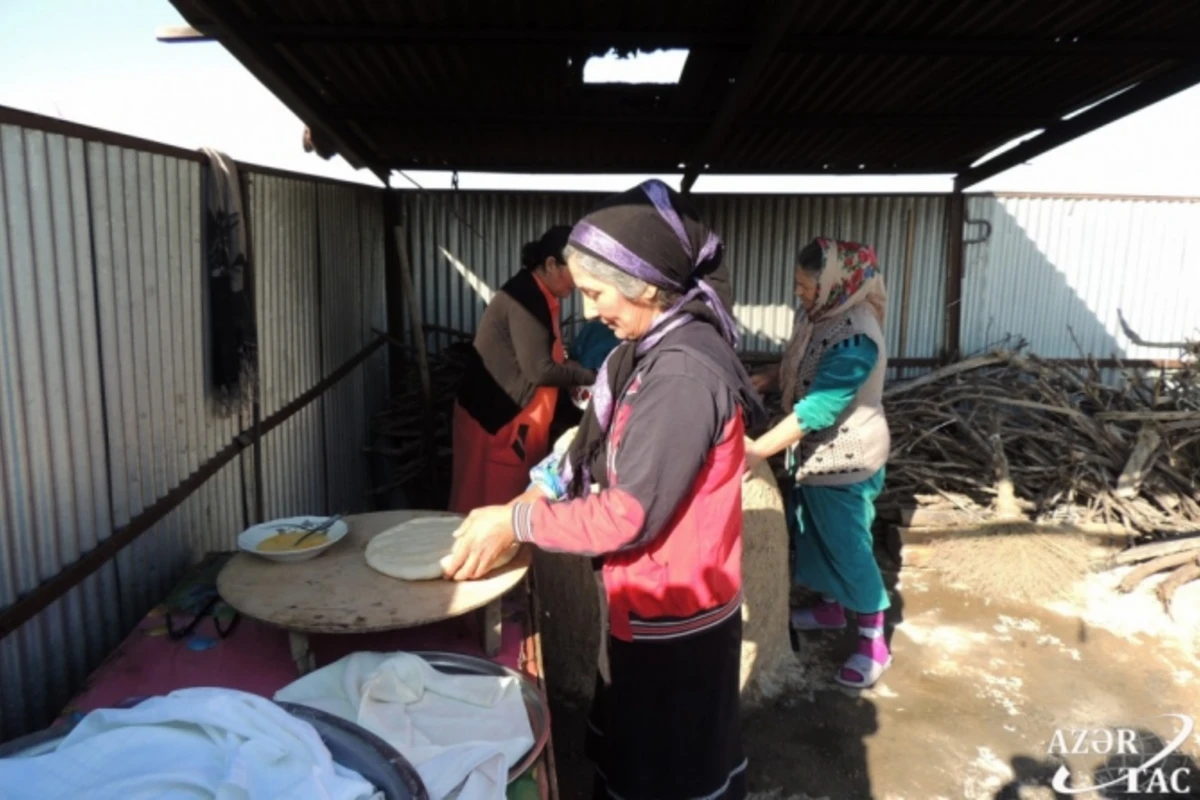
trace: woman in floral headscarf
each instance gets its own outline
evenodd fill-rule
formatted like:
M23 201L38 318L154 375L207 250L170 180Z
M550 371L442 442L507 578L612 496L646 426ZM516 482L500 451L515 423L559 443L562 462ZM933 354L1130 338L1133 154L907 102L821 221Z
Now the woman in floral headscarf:
M796 548L795 582L821 593L817 605L794 611L791 625L798 630L828 630L845 628L847 609L857 613L858 648L834 677L841 684L862 689L873 685L892 660L884 635L884 612L890 604L873 551L874 503L883 486L890 439L882 403L887 358L883 330L887 297L873 248L819 237L800 252L795 277L795 292L801 303L796 326L778 373L785 408L792 412L747 449L748 468L786 449L788 470L794 475L789 516Z

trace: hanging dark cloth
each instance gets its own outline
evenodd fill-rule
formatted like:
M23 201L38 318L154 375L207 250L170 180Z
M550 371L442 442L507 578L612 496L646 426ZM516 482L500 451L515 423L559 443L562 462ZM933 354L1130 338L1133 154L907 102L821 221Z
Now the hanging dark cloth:
M209 303L209 369L210 381L220 408L225 414L233 414L246 408L253 399L257 354L252 274L248 256L248 238L236 162L224 153L206 148L202 150L209 162L206 196L205 234L206 238L205 271Z

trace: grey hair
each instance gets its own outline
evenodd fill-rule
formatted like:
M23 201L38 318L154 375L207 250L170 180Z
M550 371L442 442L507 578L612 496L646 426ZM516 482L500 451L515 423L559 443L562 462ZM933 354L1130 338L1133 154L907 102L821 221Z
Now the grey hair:
M563 257L575 265L600 281L614 286L623 297L633 301L640 300L651 284L637 277L625 272L606 262L580 250L568 243L563 252ZM665 310L669 308L677 302L680 295L672 291L659 288L657 298L658 305Z

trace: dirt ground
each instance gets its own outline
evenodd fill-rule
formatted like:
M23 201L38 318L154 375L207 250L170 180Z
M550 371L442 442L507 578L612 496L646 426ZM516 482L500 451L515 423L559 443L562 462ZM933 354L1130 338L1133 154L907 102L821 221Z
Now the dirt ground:
M1127 597L1111 591L1120 574L1095 575L1077 589L1077 599L1047 608L987 601L942 583L934 573L908 571L891 575L893 606L888 620L896 663L875 688L862 693L840 688L831 677L853 644L852 633L806 634L797 641L798 680L782 695L747 715L743 727L752 793L763 800L865 799L894 800L1018 800L1032 798L1125 796L1117 794L1055 794L1049 783L1061 762L1049 753L1056 731L1134 728L1145 752L1157 753L1181 724L1160 714L1187 714L1197 720L1197 731L1167 766L1185 770L1192 794L1142 794L1157 797L1200 796L1200 586L1182 589L1176 602L1184 611L1175 622L1162 613L1149 588ZM583 714L558 704L553 708L560 789L566 799L590 797L590 770L579 752L583 734ZM1115 759L1095 754L1066 756L1074 787L1095 785Z

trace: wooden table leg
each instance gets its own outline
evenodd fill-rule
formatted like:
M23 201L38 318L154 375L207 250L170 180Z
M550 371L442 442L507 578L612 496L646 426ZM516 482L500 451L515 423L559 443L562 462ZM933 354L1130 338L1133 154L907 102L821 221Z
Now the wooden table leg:
M481 609L480 619L483 649L486 656L490 658L500 653L502 629L502 603L501 598L497 598Z
M315 669L315 658L310 649L307 634L298 632L289 632L289 643L292 657L296 665L299 675L304 676Z

